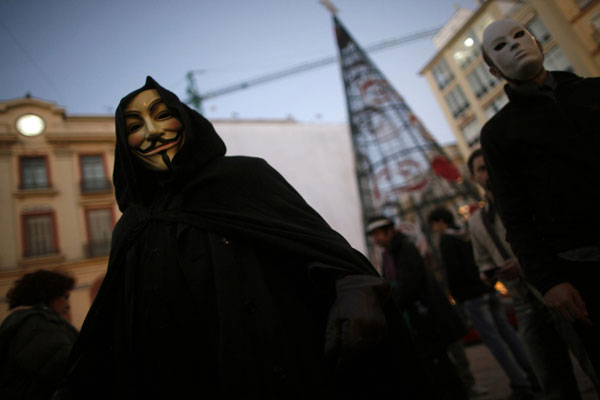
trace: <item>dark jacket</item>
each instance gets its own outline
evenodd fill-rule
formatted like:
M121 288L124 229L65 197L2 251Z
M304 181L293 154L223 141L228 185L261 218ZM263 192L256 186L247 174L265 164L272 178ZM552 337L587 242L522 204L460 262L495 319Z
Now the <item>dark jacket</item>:
M472 245L467 236L460 233L451 233L445 232L440 237L440 250L446 275L449 290L456 301L461 302L481 296L486 293L493 292L494 289L484 283L479 276L479 271L474 260Z
M385 252L384 257L392 257L395 268L395 281L392 285L393 298L400 309L407 312L409 317L411 326L419 339L440 344L443 347L461 338L466 332L466 328L431 271L427 268L419 251L407 237L401 233L396 233L389 249Z
M510 101L482 128L481 143L495 200L507 232L507 237L529 280L543 293L564 280L563 274L565 262L557 256L558 252L600 242L600 214L598 210L600 202L600 187L597 183L600 172L598 157L600 150L600 78L584 79L571 73L552 71L552 75L557 82L554 98L538 94L524 95L513 90L507 85L505 89Z
M48 399L59 384L66 369L68 355L77 337L77 332L71 324L47 307L42 306L16 308L3 322L0 326L0 398L4 400L19 399Z

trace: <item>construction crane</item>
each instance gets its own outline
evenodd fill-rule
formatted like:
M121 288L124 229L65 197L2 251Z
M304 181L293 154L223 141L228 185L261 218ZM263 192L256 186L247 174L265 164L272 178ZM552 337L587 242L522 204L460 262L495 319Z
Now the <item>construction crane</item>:
M230 85L200 94L197 88L194 76L198 72L204 70L197 70L189 71L186 75L187 82L186 92L188 96L186 102L198 110L201 111L203 101L244 89L296 74L304 72L337 62L337 56L330 56L317 60L303 63L295 66ZM433 36L438 32L441 27L438 27L416 32L405 36L385 40L365 47L365 50L370 53L429 37Z

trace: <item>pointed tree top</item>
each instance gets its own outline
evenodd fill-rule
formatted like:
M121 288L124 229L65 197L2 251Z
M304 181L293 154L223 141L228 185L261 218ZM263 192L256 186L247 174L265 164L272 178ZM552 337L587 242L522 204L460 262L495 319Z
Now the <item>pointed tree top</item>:
M319 0L320 3L326 8L334 15L337 14L338 10L331 1L332 0Z

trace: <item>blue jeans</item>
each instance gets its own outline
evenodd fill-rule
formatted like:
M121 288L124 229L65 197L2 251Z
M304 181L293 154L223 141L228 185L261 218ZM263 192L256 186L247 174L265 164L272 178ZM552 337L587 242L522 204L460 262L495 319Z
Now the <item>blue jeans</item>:
M515 331L507 319L504 306L501 302L498 293L495 292L464 301L464 307L474 327L483 342L489 349L508 377L512 388L516 391L531 391L531 385L526 376L527 371L531 371L531 367L524 348Z

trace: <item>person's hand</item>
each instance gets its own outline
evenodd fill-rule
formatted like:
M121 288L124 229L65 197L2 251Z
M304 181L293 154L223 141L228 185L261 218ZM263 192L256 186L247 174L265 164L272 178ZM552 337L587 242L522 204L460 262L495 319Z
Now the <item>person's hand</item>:
M545 293L543 297L547 306L572 323L576 321L581 321L587 324L592 325L589 315L584 302L579 293L570 283L564 282L555 286Z
M382 342L387 332L387 323L382 307L390 298L390 287L387 281L379 277L367 275L350 275L336 281L336 299L330 311L326 329L325 352L326 356L337 361L337 369L342 368L350 362Z
M496 272L495 277L499 280L509 280L514 279L520 276L521 269L519 263L516 259L510 259L505 262L500 269Z
M495 271L494 273L490 272L489 275L486 270L485 272L480 272L480 278L484 283L493 288L498 280L495 277Z

